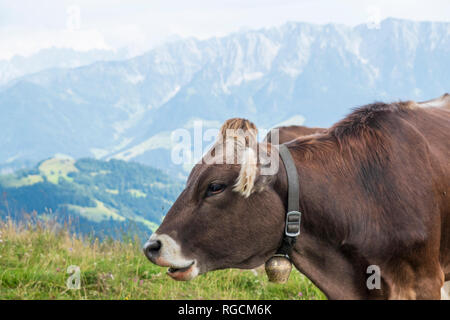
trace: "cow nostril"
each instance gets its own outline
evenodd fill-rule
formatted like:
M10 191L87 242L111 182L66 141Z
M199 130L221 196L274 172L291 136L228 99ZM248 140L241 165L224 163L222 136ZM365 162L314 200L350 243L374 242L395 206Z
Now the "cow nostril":
M151 240L147 242L144 247L144 251L145 255L149 258L159 252L159 251L161 247L161 242L158 240Z
M148 247L149 250L155 251L159 251L161 247L161 242L158 240L154 241L150 241Z

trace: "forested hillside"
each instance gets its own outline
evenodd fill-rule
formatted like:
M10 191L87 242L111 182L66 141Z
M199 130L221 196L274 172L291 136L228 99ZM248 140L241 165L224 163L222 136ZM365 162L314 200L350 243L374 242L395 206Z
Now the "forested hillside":
M118 160L102 161L91 159L74 160L53 158L41 162L32 170L21 170L13 174L0 176L0 191L2 196L0 200L0 217L4 218L8 216L18 221L32 213L40 219L54 218L63 223L69 223L74 231L86 234L93 233L97 236L102 237L106 235L118 238L124 233L138 233L141 237L149 235L158 225L176 197L181 190L181 183L170 178L159 170L140 164Z

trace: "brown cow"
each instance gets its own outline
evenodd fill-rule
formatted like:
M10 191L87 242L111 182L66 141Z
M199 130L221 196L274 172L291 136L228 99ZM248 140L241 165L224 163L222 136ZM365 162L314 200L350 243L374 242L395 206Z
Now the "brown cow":
M326 130L327 129L313 127L313 128L303 126L299 126L294 125L290 126L285 126L274 128L278 129L279 139L279 143L285 143L299 137L322 132ZM270 131L266 136L264 140L268 142L268 143L272 143L272 136Z
M391 104L377 103L359 108L323 133L301 137L286 144L295 160L299 178L302 218L301 231L291 256L294 265L331 299L439 299L442 286L450 277L450 111L444 108L421 108L416 102L400 102ZM260 174L266 165L248 142L232 144L236 137L217 141L226 155L230 149L242 149L240 164L197 163L189 176L186 187L168 213L160 227L150 238L144 249L148 258L157 265L169 267L168 275L177 280L189 280L208 271L227 268L252 268L262 264L276 252L282 240L287 202L287 188L286 173L282 164L276 173L268 176ZM380 289L368 289L368 266L377 266L381 272ZM277 158L277 149L268 144L272 161ZM242 120L242 128L247 128L249 122ZM219 160L225 155L217 152Z
M424 108L431 107L438 107L443 108L450 109L450 95L447 93L442 96L436 99L429 100L421 102L418 103L420 107L426 107Z

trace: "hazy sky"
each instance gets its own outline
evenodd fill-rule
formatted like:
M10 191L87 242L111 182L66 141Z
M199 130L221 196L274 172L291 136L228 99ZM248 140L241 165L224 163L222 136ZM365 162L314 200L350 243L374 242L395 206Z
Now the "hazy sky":
M404 18L413 20L450 21L450 0L282 0L161 0L17 0L0 0L0 59L8 58L15 54L28 55L40 49L53 46L86 50L94 48L110 48L127 47L137 54L146 50L170 37L175 36L204 38L222 35L245 28L259 28L279 25L288 21L302 21L322 24L332 22L353 25L390 17Z

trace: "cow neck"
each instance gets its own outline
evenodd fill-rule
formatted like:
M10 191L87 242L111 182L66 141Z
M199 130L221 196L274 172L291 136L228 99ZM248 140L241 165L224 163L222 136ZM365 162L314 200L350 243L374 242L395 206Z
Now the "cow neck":
M301 213L299 209L299 179L297 170L295 163L289 150L285 144L278 145L279 154L285 169L287 180L287 193L288 199L286 212L284 233L281 245L277 252L279 254L289 256L293 248L300 233Z

